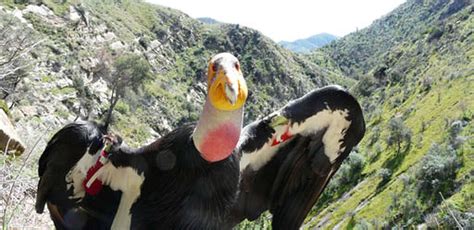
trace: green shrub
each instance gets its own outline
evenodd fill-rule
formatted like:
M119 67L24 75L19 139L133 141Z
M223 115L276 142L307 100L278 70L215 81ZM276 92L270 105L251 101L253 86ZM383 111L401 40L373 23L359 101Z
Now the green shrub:
M386 168L381 168L379 171L378 176L379 174L379 177L383 180L379 183L382 185L384 185L389 181L390 181L392 175L392 171L390 169Z
M437 40L442 36L444 32L443 28L437 27L433 27L435 28L431 28L431 29L428 36L428 41L430 42L436 40Z
M271 215L269 212L265 212L261 214L256 220L252 221L245 220L243 221L236 227L233 229L246 230L260 230L271 229Z
M342 174L341 175L338 179L341 184L355 184L359 181L360 177L360 175L365 164L365 158L360 154L356 152L352 152L349 156L341 166L338 172L338 173Z
M459 120L455 120L457 121L452 122L448 130L448 140L450 145L455 149L459 148L463 143L463 138L458 136L461 132L463 128L464 124L465 125L463 121Z
M5 113L5 114L9 115L10 113L9 114L9 109L5 101L1 99L0 100L0 109L4 111Z
M371 135L368 137L368 141L367 145L370 146L371 146L378 142L380 138L381 130L379 125L375 125L372 129L371 131Z
M349 224L349 229L360 230L366 230L373 229L373 226L366 220L362 218L362 219L357 220L353 217L352 217Z
M417 196L409 189L405 188L401 194L392 194L392 202L388 209L388 217L389 221L388 226L394 227L398 227L402 229L418 224L422 221L422 216L423 212L420 206L417 202Z
M360 154L356 152L351 152L348 158L344 160L344 161L323 192L316 205L316 209L320 207L324 207L328 203L335 199L339 198L343 194L351 189L351 188L358 183L361 177L361 174L365 164L365 158Z
M119 100L115 108L116 110L122 114L128 114L130 112L130 108L128 104L124 102L122 101L124 100Z
M416 190L418 194L423 200L431 202L438 203L441 201L440 192L445 196L450 196L455 189L455 183L456 173L460 164L456 152L450 147L443 147L437 144L433 144L430 148L427 153L421 161L421 164L418 168L415 174L416 184L417 182Z
M442 226L448 229L459 229L459 225L460 225L465 229L473 229L474 227L474 213L471 211L463 212L456 209L451 208L448 210L444 210L440 212L438 216L440 217L439 223L440 221L442 225Z
M410 147L411 143L412 132L411 129L406 126L405 125L400 117L396 117L389 120L388 126L389 134L386 140L387 145L390 146L396 145L397 149L397 153L400 154L401 152L402 145L405 144L405 150L406 150Z

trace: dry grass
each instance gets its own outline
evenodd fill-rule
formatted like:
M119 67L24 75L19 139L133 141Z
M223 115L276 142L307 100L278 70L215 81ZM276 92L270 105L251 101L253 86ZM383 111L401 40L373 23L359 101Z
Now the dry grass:
M3 229L52 229L53 226L46 209L44 215L37 214L34 208L36 196L36 190L38 181L37 168L37 163L46 141L47 135L39 135L35 141L27 141L28 150L21 156L7 155L5 150L0 150L0 222Z

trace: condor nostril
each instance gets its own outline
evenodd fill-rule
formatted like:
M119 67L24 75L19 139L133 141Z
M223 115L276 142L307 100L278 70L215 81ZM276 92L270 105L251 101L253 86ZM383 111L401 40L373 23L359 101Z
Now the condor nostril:
M236 102L238 97L237 89L236 89L235 85L230 84L226 84L225 87L225 92L227 100L231 103L229 104L235 105Z
M236 91L236 87L234 87L232 83L228 81L227 83L226 81L226 88L233 93L237 92Z

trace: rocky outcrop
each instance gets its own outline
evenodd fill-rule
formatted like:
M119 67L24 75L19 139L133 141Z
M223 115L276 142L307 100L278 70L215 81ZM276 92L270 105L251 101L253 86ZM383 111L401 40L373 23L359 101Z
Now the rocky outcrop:
M25 146L21 140L16 132L14 127L10 121L8 117L3 110L0 110L0 152L7 150L7 153L12 153L18 155L22 154L25 150Z

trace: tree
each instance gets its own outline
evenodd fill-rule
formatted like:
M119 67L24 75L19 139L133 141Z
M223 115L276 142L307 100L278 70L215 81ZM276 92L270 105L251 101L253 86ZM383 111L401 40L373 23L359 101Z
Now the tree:
M365 158L359 153L355 151L351 152L346 160L344 160L339 169L332 179L331 179L321 195L317 203L313 209L317 210L342 196L346 192L348 191L360 181L363 169L366 163Z
M89 119L90 115L94 108L96 104L95 100L94 99L94 94L91 89L86 83L85 85L84 79L83 77L77 74L71 74L71 78L73 83L73 87L76 89L77 97L78 101L79 99L80 107L78 111L77 110L77 115L76 119L80 117L83 113L85 119Z
M149 63L142 56L135 54L123 54L113 61L111 69L107 61L102 61L102 66L95 74L99 73L106 81L112 91L109 100L109 108L105 119L106 129L111 119L113 110L117 104L118 101L125 96L126 92L131 90L135 91L142 86L142 85L146 80L151 79L151 69ZM109 60L111 59L105 58L102 60Z
M457 155L454 149L450 146L441 146L435 143L430 148L422 160L423 164L417 168L415 175L417 181L416 186L417 192L421 198L427 201L433 202L436 204L441 201L440 193L449 196L456 188L455 184L456 176L460 163Z
M412 134L411 129L406 126L405 125L400 117L395 117L390 120L388 124L389 134L386 140L387 145L390 146L396 145L397 149L397 154L401 153L402 144L405 143L405 148L407 149L410 147Z
M14 17L0 10L0 98L4 99L12 93L13 93L17 85L23 78L27 76L27 69L32 63L27 56L32 49L42 41L36 41L36 40L31 29L25 26Z

